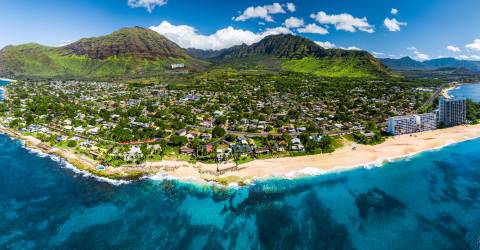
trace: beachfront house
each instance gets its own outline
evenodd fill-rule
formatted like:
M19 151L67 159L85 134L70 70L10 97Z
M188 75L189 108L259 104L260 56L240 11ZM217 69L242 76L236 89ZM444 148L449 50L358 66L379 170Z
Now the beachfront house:
M291 143L290 150L296 152L303 152L305 150L304 146L301 142L300 138L293 138L291 141Z
M143 158L144 156L139 146L132 146L129 151L127 151L124 155L124 160L127 161L132 161Z
M180 148L180 154L187 155L192 155L194 152L194 150L185 146L184 146Z

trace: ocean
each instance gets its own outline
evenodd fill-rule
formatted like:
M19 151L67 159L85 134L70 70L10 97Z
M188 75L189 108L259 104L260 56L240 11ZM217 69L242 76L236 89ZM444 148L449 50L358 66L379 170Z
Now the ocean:
M449 95L454 96L452 97L465 98L470 99L476 102L480 102L480 83L472 83L470 84L465 84L461 86L450 91L449 90Z
M251 186L235 189L225 189L211 185L201 186L170 180L156 180L150 179L119 185L97 180L72 170L68 164L60 159L26 149L20 141L0 134L0 219L0 249L102 249L106 248L123 249L412 249L480 249L480 140L472 140L369 169L363 168L344 172L293 180L278 179L258 182Z
M0 80L0 87L4 86L9 83L6 81ZM3 100L3 91L4 90L0 89L0 101Z

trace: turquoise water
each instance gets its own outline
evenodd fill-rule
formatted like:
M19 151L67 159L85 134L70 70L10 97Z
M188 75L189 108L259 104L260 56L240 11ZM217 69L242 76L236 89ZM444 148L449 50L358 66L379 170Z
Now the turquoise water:
M9 83L6 81L4 81L0 80L0 87L3 86L4 86ZM0 101L3 100L3 90L0 89Z
M480 102L480 83L473 83L471 84L466 84L459 87L450 91L449 92L450 95L456 97L461 98L465 98L470 99L476 102Z
M225 190L213 187L200 187L172 181L145 180L117 186L74 173L64 162L39 155L24 148L19 141L0 135L0 219L0 249L102 249L106 248L121 249L478 249L480 245L480 140L470 141L389 164L381 168L363 169L297 180L271 180L238 190Z

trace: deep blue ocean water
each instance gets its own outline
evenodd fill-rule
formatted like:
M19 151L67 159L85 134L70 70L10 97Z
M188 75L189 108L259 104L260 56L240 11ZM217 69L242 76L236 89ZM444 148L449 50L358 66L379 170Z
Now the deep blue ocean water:
M296 180L269 180L246 188L225 190L211 186L203 187L172 181L145 180L117 186L82 176L65 167L66 163L41 156L24 148L20 142L0 134L0 219L0 249L101 249L105 248L124 249L480 249L480 140L469 141L388 164L379 168L356 170Z
M480 83L473 83L471 84L466 84L459 87L450 91L449 90L449 94L455 97L461 98L465 98L470 99L476 102L480 102Z

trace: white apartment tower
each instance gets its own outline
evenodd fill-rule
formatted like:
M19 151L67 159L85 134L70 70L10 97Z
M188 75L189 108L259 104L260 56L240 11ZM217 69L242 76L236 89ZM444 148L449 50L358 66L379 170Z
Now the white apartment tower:
M387 132L392 135L410 134L420 132L433 130L437 129L437 118L435 113L426 113L428 114L423 114L403 116L390 117L388 120L388 125Z

